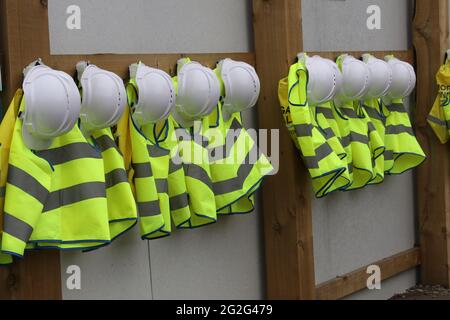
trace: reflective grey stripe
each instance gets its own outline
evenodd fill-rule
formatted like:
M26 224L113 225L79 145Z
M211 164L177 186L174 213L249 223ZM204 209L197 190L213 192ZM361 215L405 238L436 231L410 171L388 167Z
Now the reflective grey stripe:
M348 136L342 138L341 141L343 147L348 147L351 143L352 142L359 142L364 144L368 144L369 142L368 137L364 135L355 132L351 132Z
M392 150L386 150L384 153L384 159L387 160L393 160L394 158L394 154Z
M185 176L188 177L195 179L200 181L206 185L211 189L212 189L212 182L210 177L205 169L197 165L193 164L185 164L184 166L185 172Z
M257 152L257 148L256 143L248 153L246 157L243 162L238 169L236 177L227 180L215 182L213 185L214 195L220 195L241 190L243 186L245 181L249 175L253 167L253 165L249 163L250 161L250 156Z
M182 165L183 164L177 164L171 159L170 158L169 169L169 174L171 174L183 168Z
M152 177L153 175L151 165L150 163L134 163L133 162L132 167L134 171L134 177L137 178L145 178Z
M352 164L348 164L348 171L351 175L353 173L354 169L353 165Z
M147 145L147 147L150 157L155 158L162 157L166 156L170 154L170 151L159 147L154 145Z
M376 119L382 121L384 117L375 109L374 108L365 106L365 110L369 116L371 118Z
M323 115L327 119L334 119L334 115L331 109L323 107L317 106L316 109L316 113L319 113Z
M44 206L43 212L47 212L58 208L64 206L76 203L85 200L96 198L106 198L106 190L104 182L88 182L52 192L50 193Z
M109 188L114 186L120 183L127 182L128 182L128 178L127 173L125 169L119 168L110 172L105 175L105 180L106 188Z
M110 149L116 149L120 154L120 151L117 146L115 142L110 136L106 135L102 135L101 137L95 138L95 140L97 144L100 148L102 152L104 152Z
M354 119L359 118L355 110L347 108L343 108L341 109L345 116L348 116L346 117L350 118Z
M390 112L394 112L405 113L407 112L403 104L398 104L392 104L387 106L387 108Z
M155 179L157 192L160 193L168 193L168 181L165 179Z
M58 148L40 151L36 151L37 155L45 159L49 162L54 165L59 165L71 161L84 158L91 158L102 159L102 155L97 150L87 143L83 142L77 142L79 143L74 143Z
M159 203L159 200L153 200L155 201L143 202L137 202L137 206L140 218L141 217L146 217L155 216L161 214Z
M428 121L436 124L442 126L449 126L447 125L450 124L445 121L439 119L433 116L429 115L427 118Z
M170 198L170 209L173 210L178 210L187 207L189 203L188 202L188 195L187 193L183 193L183 194L178 195Z
M324 128L326 129L322 129L322 131L324 134L326 139L329 139L335 137L335 135L332 129L330 128Z
M8 178L7 180L9 184L14 186L38 200L40 203L44 204L47 198L49 191L37 180L32 176L23 170L10 164L8 168Z
M319 147L315 150L315 156L303 156L303 159L308 169L314 169L319 168L319 162L325 158L333 152L332 148L330 147L328 143L324 143Z
M4 232L5 232L24 242L28 242L33 231L33 228L27 223L5 212L3 216L3 224Z
M0 187L0 197L5 197L6 189L5 187Z
M307 137L312 136L312 132L314 127L312 124L300 124L294 126L296 133L297 137Z
M212 161L217 161L225 159L229 157L232 149L240 136L242 131L242 127L238 121L234 119L228 131L226 136L225 145L209 149ZM222 155L219 158L218 155Z
M369 122L368 125L368 131L371 132L376 131L376 129L373 123L371 122Z
M414 132L411 127L406 126L402 125L391 125L386 127L386 134L395 134L406 133L410 135L414 136Z

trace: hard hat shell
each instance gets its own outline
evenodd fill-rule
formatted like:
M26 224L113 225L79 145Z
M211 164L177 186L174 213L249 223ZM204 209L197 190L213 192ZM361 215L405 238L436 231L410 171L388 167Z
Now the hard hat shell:
M209 68L203 66L196 62L188 61L179 68L177 77L178 89L176 101L176 112L183 118L188 121L200 119L205 116L209 115L217 105L220 98L220 83L215 73Z
M357 59L352 56L344 54L338 58L338 64L340 67L342 74L342 85L338 93L340 99L342 100L349 101L358 100L364 97L367 93L369 89L370 79L370 71L367 65L363 62Z
M331 60L322 58L318 56L314 56L306 59L306 65L308 72L308 79L307 92L308 102L313 105L316 105L333 99L342 81L342 76L336 64Z
M380 98L386 95L391 85L392 81L392 71L388 64L383 60L376 58L369 54L363 54L363 61L368 65L370 72L370 80L369 89L365 97L367 99Z
M94 65L87 65L82 74L80 81L82 89L82 100L80 118L83 125L89 129L101 129L113 126L118 122L124 110L126 103L126 91L122 79L114 73L101 69Z
M27 70L23 84L24 96L26 107L23 114L23 126L22 133L25 144L31 149L36 150L40 150L48 148L51 144L53 138L64 134L70 131L76 123L79 116L81 105L81 100L79 91L73 79L67 74L61 71L57 71L43 65L37 65Z
M156 123L167 118L175 106L175 90L170 76L162 70L146 66L144 63L138 63L135 78L138 95L138 100L134 108L133 118L140 124L144 125L152 123Z
M394 99L398 99L406 97L410 95L414 89L416 84L416 75L413 67L408 63L391 56L387 56L386 59L392 71L392 82L387 94L390 98Z
M223 109L230 114L237 112L240 112L253 107L256 103L259 97L260 91L260 81L254 67L244 62L238 62L228 58L220 61L218 64L218 72L223 82L225 91L224 94Z

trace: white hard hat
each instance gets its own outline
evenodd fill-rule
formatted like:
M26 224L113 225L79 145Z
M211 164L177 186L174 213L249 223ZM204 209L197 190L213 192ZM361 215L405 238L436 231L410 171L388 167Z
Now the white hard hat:
M345 101L349 101L358 100L364 97L367 93L369 89L370 79L370 71L367 65L363 62L357 59L352 56L346 54L338 57L338 64L341 69L342 75L343 76L342 85L338 93L339 99Z
M220 98L220 83L214 71L196 62L193 62L187 59L180 59L178 62L178 68L177 83L178 89L176 101L176 107L173 112L173 116L178 122L184 126L192 126L193 122L202 118L210 114L217 105Z
M80 117L82 126L88 130L93 130L106 128L115 125L119 120L124 110L126 103L126 91L122 79L114 73L101 69L94 65L88 65L86 62L82 61L77 64L78 75L82 89L82 100Z
M306 57L306 65L308 72L308 76L307 95L309 104L316 105L333 99L342 82L342 76L336 64L331 60L322 58L318 56L314 56L312 57ZM302 54L300 54L298 58L302 58Z
M138 95L138 100L135 106L133 106L133 117L140 125L144 125L152 123L156 123L167 118L175 105L175 90L170 75L159 69L149 67L142 63L130 65L130 75L131 79L135 79L135 83L137 87Z
M369 54L363 54L363 60L368 66L371 74L369 89L365 97L367 99L380 98L386 95L391 85L392 79L392 73L391 69L388 64L384 61L380 59L376 58Z
M387 64L391 67L392 73L392 82L387 94L390 98L394 99L398 99L403 98L409 96L415 87L416 81L416 75L413 67L408 63L400 60L392 56L388 56L384 59L389 63Z
M228 58L223 60L218 63L217 70L223 82L225 91L223 105L223 110L230 115L236 112L240 112L253 107L257 102L260 92L260 83L259 78L254 68L250 65L244 62L238 62Z
M67 74L63 72L54 70L44 65L40 64L39 65L29 66L24 70L25 78L23 82L24 97L26 107L22 115L23 121L22 135L25 143L30 149L37 150L47 149L51 144L53 139L70 131L74 126L79 116L81 105L81 100L79 91L73 79Z

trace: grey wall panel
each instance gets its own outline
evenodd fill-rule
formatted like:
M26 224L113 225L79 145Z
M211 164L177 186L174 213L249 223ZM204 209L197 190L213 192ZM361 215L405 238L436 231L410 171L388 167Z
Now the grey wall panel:
M183 1L175 0L94 0L50 0L48 5L49 9L49 22L51 53L57 54L131 53L199 53L222 52L247 52L252 50L253 37L249 31L251 23L251 1L233 0L187 0ZM66 26L66 21L69 16L66 12L69 5L78 5L81 10L81 30L69 30Z
M402 50L407 49L410 43L408 38L409 28L408 23L412 6L412 0L302 0L304 51L331 51L374 50ZM381 30L368 30L366 22L369 16L366 12L369 5L378 5L381 10Z
M109 246L89 253L71 252L62 252L61 257L61 274L63 299L152 299L149 265L148 245L147 241L140 240L139 233L139 228L136 227ZM66 286L66 281L68 276L65 272L70 265L78 265L81 269L81 290L69 290Z
M153 290L154 299L260 299L264 298L263 275L264 260L262 256L261 226L260 221L261 217L257 214L253 215L222 217L217 224L195 230L176 232L169 238L151 242L150 250Z

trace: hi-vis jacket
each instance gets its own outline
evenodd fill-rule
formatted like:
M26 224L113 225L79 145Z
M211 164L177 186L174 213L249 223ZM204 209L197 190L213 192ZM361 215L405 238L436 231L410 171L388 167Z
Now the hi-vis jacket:
M307 98L307 87L308 75L306 67L303 61L299 61L290 67L288 78L282 79L279 84L279 98L285 120L291 136L300 152L306 167L311 175L312 180L312 184L316 197L322 197L334 191L342 188L348 186L349 182L343 175L347 169L347 163L336 154L328 142L325 135L320 131L308 105Z
M438 88L438 93L427 120L429 124L442 144L447 143L450 138L450 68L450 62L447 56L445 63L441 66L436 75L436 80Z
M29 241L28 248L39 247L48 247L64 249L86 249L99 246L110 242L104 170L101 154L96 148L88 143L77 126L68 133L55 139L49 149L37 152L29 150L23 143L21 132L22 128L22 120L17 118L15 125L10 154L5 198L4 231L2 242L2 251L18 256L22 256ZM23 99L19 110L23 111L26 106Z
M0 125L0 242L3 231L3 225L4 203L6 190L9 156L12 138L15 124L20 105L23 96L23 92L20 88L15 94ZM13 263L11 255L0 253L0 265Z
M244 127L243 127L240 113L235 113L226 122L223 118L221 102L209 117L202 120L209 123L206 135L209 142L208 148L210 156L210 167L213 187L218 214L240 214L249 213L254 210L254 194L259 188L264 177L269 174L274 169L266 156L259 151L256 143Z

